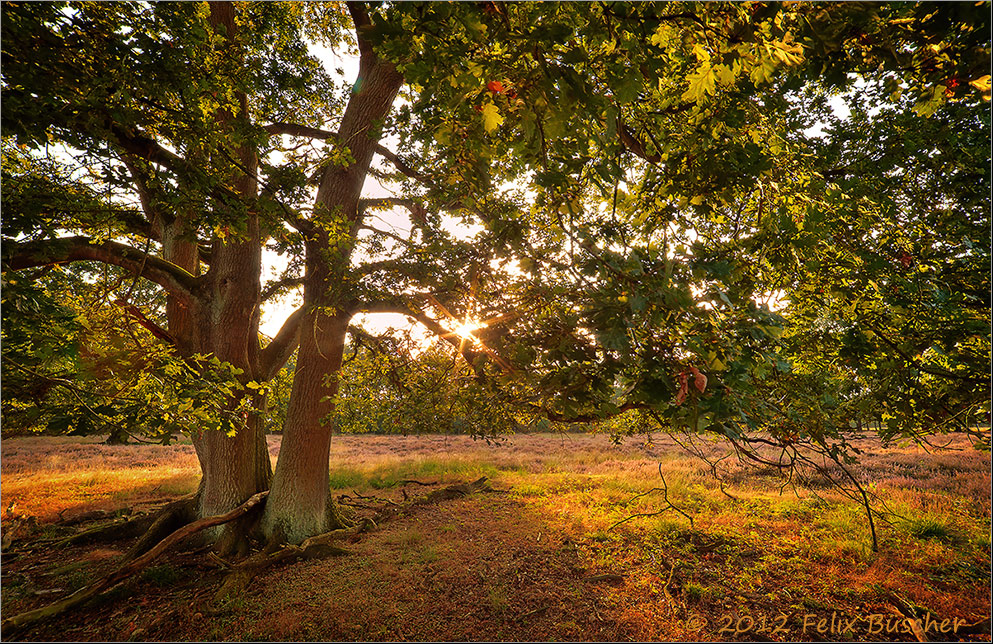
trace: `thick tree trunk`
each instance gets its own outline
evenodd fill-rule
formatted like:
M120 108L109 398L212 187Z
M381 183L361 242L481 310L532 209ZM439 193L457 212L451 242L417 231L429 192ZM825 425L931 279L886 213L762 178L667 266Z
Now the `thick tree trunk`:
M341 364L348 320L346 315L330 316L314 312L306 315L302 322L300 344L293 386L285 423L280 453L262 523L262 532L270 539L298 543L311 536L344 526L333 504L329 489L329 453L332 427L323 422L333 410L333 400L338 388L337 375Z
M248 227L241 236L214 240L202 293L191 308L172 301L167 307L170 329L182 354L189 357L196 353L213 356L243 370L242 382L259 379L259 332L261 289L261 240L257 214L252 211L252 201L258 195L256 151L249 144L232 151L239 161L228 179L235 192L242 196L246 213L232 213L233 218L247 217ZM205 517L226 513L257 493L268 489L273 474L261 417L247 414L232 437L219 431L190 431L202 472L198 496L198 516ZM199 275L200 258L198 246L185 240L191 237L179 217L162 233L165 258ZM228 56L239 57L234 6L228 2L212 2L210 8L212 25L227 38L224 45ZM244 526L236 522L210 529L206 535L219 542L219 548L226 552L244 545ZM238 92L238 105L234 111L223 110L217 114L218 127L226 127L248 118L247 96ZM265 402L260 396L245 392L242 396L253 395L253 407L261 410ZM227 402L232 408L238 407L241 397L237 396Z
M283 440L271 490L262 521L263 534L271 540L285 540L293 544L341 525L329 491L328 467L332 426L328 419L338 387L338 376L350 313L347 275L360 220L357 203L381 133L378 129L390 111L403 79L393 64L378 58L363 33L371 24L360 3L348 3L355 22L360 50L359 80L347 106L338 132L341 143L347 146L354 162L346 167L330 167L321 178L315 205L315 218L335 225L328 227L317 225L307 241L304 297L305 315L300 328L300 341L290 402L283 432ZM327 229L346 229L349 235L330 238Z
M176 338L180 354L190 358L194 353L210 354L245 371L243 381L256 378L258 369L258 338L260 283L260 255L257 226L253 223L249 228L247 241L218 243L213 250L205 297L190 308L171 302L167 307L170 334ZM268 489L272 473L270 460L260 417L248 414L232 437L218 431L196 432L197 428L190 428L202 475L197 506L200 517L222 514L239 505L254 494ZM164 245L165 258L195 273L198 262L197 246L184 242ZM240 545L242 526L234 523L208 530L207 537L224 541L224 551ZM255 395L254 407L261 408L265 401ZM234 399L227 403L235 408L240 400Z

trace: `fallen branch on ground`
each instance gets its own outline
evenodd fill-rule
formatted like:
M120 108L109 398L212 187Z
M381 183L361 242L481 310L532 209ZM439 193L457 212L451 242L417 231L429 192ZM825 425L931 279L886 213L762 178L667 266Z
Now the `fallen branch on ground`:
M487 477L483 477L471 483L463 484L454 484L442 489L433 491L425 497L418 498L411 502L411 505L423 505L437 503L443 501L450 500L466 496L474 492L488 490L489 486L486 485Z
M662 483L662 487L657 487L632 497L629 502L653 492L662 492L666 505L656 512L644 513L638 513L627 517L615 523L608 528L608 531L630 520L641 517L652 517L660 515L669 510L673 510L688 519L691 529L695 528L693 517L671 503L668 497L668 488L662 470L662 463L660 462L658 468L659 473Z
M125 564L92 584L53 604L17 615L1 622L6 635L12 629L22 628L44 619L58 615L79 605L107 590L146 567L155 559L175 544L192 535L205 529L230 522L245 515L267 497L268 490L254 495L238 507L225 514L203 518L188 524L173 532L144 554Z

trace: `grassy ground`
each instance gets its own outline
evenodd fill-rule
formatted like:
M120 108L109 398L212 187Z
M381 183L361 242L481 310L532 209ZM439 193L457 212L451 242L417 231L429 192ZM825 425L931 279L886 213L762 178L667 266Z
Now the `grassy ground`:
M860 440L864 455L854 472L886 506L878 525L880 551L873 554L864 512L811 472L795 487L785 486L772 470L755 472L722 462L725 495L706 464L686 454L665 436L613 446L605 436L535 435L514 437L497 447L463 437L345 436L333 441L331 482L336 494L398 500L431 488L401 481L413 479L437 485L487 476L498 490L419 509L348 545L350 556L292 564L266 572L242 596L219 605L210 600L223 575L196 554L178 552L78 613L13 636L17 639L286 640L917 640L905 617L920 617L928 639L990 641L990 458L953 438L954 451L936 453ZM49 524L87 512L147 505L194 490L198 476L191 446L105 446L92 439L19 438L2 442L2 484L5 540L13 537L13 547L2 559L4 616L50 602L111 567L128 543L73 548L29 547L32 539L57 536L71 529ZM659 488L660 463L670 502L693 521L673 509L615 524L637 513L653 514L667 506ZM701 449L715 459L723 454L721 444L707 443ZM271 452L278 453L279 438L270 438Z

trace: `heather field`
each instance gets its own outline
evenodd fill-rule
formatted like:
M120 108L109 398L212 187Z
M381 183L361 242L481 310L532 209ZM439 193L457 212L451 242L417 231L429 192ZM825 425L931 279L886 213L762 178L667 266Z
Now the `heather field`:
M131 580L80 610L4 639L45 640L482 640L797 640L990 641L990 458L960 437L944 438L944 451L856 440L864 454L852 471L876 499L879 552L873 553L864 509L827 484L825 473L799 471L789 485L771 469L746 468L728 458L717 465L723 489L710 465L662 435L612 444L606 435L514 435L495 445L461 436L339 436L332 442L331 483L336 495L357 518L450 484L486 477L491 487L465 497L413 508L347 544L348 555L269 568L238 598L213 601L224 574L224 562L202 558L191 546L180 547ZM196 489L197 463L190 444L110 446L96 438L28 438L5 439L2 444L3 610L5 616L52 602L113 567L130 542L60 546L60 540L121 514L145 511ZM726 453L722 443L702 442L695 447L713 463ZM271 436L270 452L277 455L281 439Z

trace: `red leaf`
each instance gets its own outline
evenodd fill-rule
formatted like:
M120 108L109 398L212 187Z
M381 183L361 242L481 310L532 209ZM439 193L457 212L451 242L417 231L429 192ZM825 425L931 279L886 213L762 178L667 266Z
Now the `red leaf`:
M489 81L486 86L489 91L496 93L500 93L504 91L504 87L500 81Z
M688 394L688 373L684 371L684 372L678 374L677 377L680 387L674 400L676 405L681 405Z
M690 370L694 377L694 385L697 390L701 393L705 391L708 382L708 378L695 367L690 366Z

